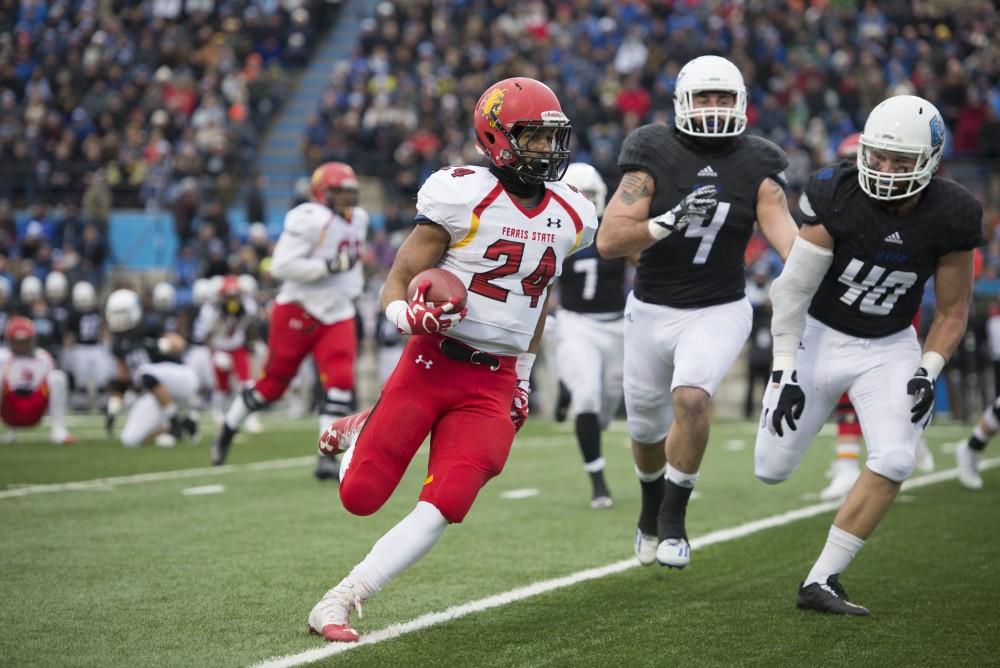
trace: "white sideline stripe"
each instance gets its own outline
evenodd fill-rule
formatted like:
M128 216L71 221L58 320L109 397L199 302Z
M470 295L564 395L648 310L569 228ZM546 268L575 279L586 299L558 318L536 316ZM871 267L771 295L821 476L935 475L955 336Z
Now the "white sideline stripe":
M31 485L0 491L0 499L19 497L42 493L103 490L113 486L157 482L241 472L276 470L303 466L315 461L313 456L301 457L241 464L157 472L66 483Z
M631 558L600 567L586 570L562 577L538 582L495 595L449 608L444 611L426 614L404 623L394 624L380 630L365 634L355 643L331 643L319 648L281 657L275 657L253 665L253 668L289 668L315 662L362 646L375 644L392 639L442 623L590 580L598 579L640 566L636 559ZM691 540L692 549L699 549L715 544L735 540L768 529L792 523L837 509L840 504L839 500L812 505L709 533ZM903 491L957 478L959 469L950 469L907 480L903 485ZM980 470L1000 466L1000 458L981 461Z

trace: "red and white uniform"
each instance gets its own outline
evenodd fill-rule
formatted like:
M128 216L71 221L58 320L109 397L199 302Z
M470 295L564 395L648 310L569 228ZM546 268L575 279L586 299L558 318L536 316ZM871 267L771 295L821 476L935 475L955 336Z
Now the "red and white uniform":
M0 415L5 423L11 426L22 427L35 425L40 421L48 406L50 393L48 381L51 373L56 369L53 359L49 353L39 348L30 356L15 355L7 348L0 348L0 370L2 370L2 404L0 404Z
M271 268L272 275L283 282L271 314L267 357L262 376L254 383L254 389L270 402L279 399L297 372L304 357L312 352L320 373L320 379L325 389L335 388L343 391L348 398L354 387L353 368L357 350L354 300L362 293L363 277L360 262L344 272L331 273L328 264L345 251L354 259L359 258L366 234L369 215L359 207L353 207L348 220L320 203L310 202L297 206L286 215L283 231L274 249Z
M217 390L229 392L230 371L243 383L250 379L250 355L247 344L247 329L256 317L257 306L254 300L245 296L240 299L243 311L238 315L233 315L223 312L224 305L207 303L201 307L195 325L195 338L206 342L211 351L224 353L231 358L231 364L223 366L213 362Z
M431 446L427 480L419 498L434 505L449 522L461 522L485 483L503 470L516 430L509 414L516 383L515 363L517 354L527 351L551 284L568 254L591 243L598 224L594 207L583 195L562 182L545 183L545 194L538 206L528 211L512 199L487 168L453 166L434 173L418 192L417 213L446 229L452 239L439 265L458 275L468 289L468 316L446 335L499 358L498 370L449 358L441 352L439 335L412 336L356 442L342 461L340 495L346 509L355 514L372 514L388 499L423 440L431 432Z

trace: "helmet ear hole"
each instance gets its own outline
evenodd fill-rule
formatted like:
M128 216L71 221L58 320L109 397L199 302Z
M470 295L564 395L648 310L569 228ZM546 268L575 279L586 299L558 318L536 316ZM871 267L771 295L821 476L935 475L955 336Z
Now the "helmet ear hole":
M492 144L497 144L496 139L493 133L485 132L487 133L484 133L488 141Z

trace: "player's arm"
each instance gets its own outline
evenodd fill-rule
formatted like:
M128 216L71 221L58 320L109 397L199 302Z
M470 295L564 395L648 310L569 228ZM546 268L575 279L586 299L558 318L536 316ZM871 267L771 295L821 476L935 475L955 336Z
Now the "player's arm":
M756 217L762 233L771 246L777 251L783 261L787 260L790 251L798 233L798 229L790 212L784 190L773 178L765 178L758 187L756 210Z
M794 370L796 353L805 328L805 316L810 302L833 261L834 239L823 224L808 224L803 226L794 239L785 264L780 275L773 282L770 291L773 312L771 328L773 343L773 371Z
M450 244L450 235L444 227L433 223L416 224L399 248L384 284L381 297L381 303L384 309L393 301L401 300L406 301L409 297L406 292L412 278L422 271L435 266Z
M292 280L300 282L311 282L319 280L331 274L347 270L353 265L353 261L346 249L332 259L311 256L321 241L320 227L314 217L310 219L304 211L294 210L286 216L285 227L279 238L272 255L271 274L279 280Z
M606 208L596 237L597 249L602 257L609 258L634 255L646 249L656 241L649 231L648 223L651 203L655 192L655 182L651 175L640 170L626 172Z

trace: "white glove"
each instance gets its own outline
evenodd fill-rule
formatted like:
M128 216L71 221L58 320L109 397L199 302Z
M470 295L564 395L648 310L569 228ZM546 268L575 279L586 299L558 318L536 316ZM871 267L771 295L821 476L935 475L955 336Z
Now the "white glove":
M233 369L233 360L232 355L224 351L219 350L214 352L212 358L214 366L221 371L227 372Z

